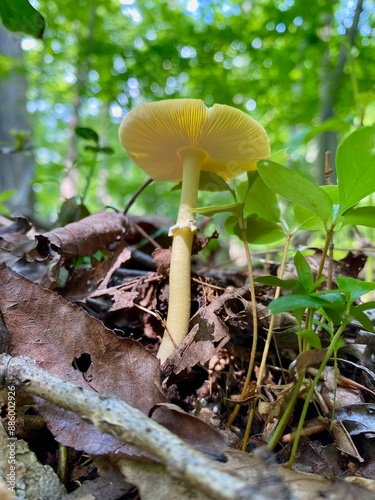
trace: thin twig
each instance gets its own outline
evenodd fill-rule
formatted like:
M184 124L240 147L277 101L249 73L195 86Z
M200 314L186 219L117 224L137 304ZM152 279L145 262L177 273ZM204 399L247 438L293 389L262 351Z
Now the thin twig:
M145 188L153 182L153 179L149 178L141 185L133 195L127 204L124 210L124 215L126 215L138 196L142 193Z

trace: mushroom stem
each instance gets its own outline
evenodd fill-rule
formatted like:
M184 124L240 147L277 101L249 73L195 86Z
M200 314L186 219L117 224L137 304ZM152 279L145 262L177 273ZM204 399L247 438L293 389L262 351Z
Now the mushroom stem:
M196 232L195 220L192 210L196 206L201 166L205 155L203 151L191 148L185 148L180 153L183 163L183 171L180 206L176 225L172 227L170 232L173 237L169 281L169 300L166 329L157 355L162 364L187 335L191 308L191 252L194 233Z

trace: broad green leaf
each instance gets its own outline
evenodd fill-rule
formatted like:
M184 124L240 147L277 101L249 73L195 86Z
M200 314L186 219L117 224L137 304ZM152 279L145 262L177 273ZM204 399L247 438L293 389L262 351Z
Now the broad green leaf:
M214 192L218 192L227 191L232 192L232 190L228 184L218 175L213 172L208 172L202 171L201 173L200 180L199 189L205 191Z
M321 189L327 193L330 197L334 206L339 204L339 190L337 185L331 184L333 185L324 185L320 186Z
M305 290L305 292L309 293L313 285L314 280L312 272L310 267L305 258L300 251L297 251L294 258L294 262L297 272L299 280L301 284Z
M26 0L0 0L0 16L5 27L9 30L15 32L20 32L41 39L45 28L45 20L37 10Z
M375 127L363 127L349 135L338 148L336 158L336 166L338 181L338 185L340 196L340 213L344 212L368 195L375 192Z
M227 212L233 213L234 215L241 216L243 209L243 203L230 203L232 204L218 205L214 205L206 207L198 207L192 210L194 211L192 212L209 217L210 217L218 213Z
M261 177L258 175L247 194L244 211L246 215L256 214L257 216L273 222L279 222L280 218L280 211L275 192L266 185Z
M110 147L106 146L108 147L102 147L98 148L98 152L101 153L105 154L110 155L114 154L114 149Z
M91 151L97 153L101 153L105 154L110 155L114 154L114 150L110 147L102 147L92 146L88 145L83 148L87 151Z
M372 309L375 309L375 301L368 301L352 307L355 307L355 310L358 311L364 311Z
M268 221L262 218L258 217L251 216L246 218L246 226L247 240L249 243L261 245L274 243L285 239L285 234L279 225L274 222Z
M55 227L65 226L69 223L76 222L89 215L90 213L85 205L83 205L79 197L75 196L71 198L66 200L65 200L61 206L57 219L55 223Z
M310 210L321 218L326 225L332 214L332 210L333 206L332 201L328 194L311 180L301 174L276 163L267 160L263 160L258 163L258 170L262 178L267 185L277 193L294 203Z
M217 192L223 192L227 191L231 193L235 200L234 192L232 188L218 175L212 172L208 172L202 171L200 176L199 189L200 191ZM181 189L181 182L173 187L171 191L176 191Z
M317 292L313 295L315 296L323 298L329 303L331 308L342 309L340 310L344 311L346 303L343 294L339 291L324 290L322 291Z
M80 127L76 127L75 130L76 135L86 140L94 141L97 145L99 141L99 136L98 136L97 132L90 128Z
M294 279L284 280L277 277L269 275L270 276L261 276L254 279L255 282L262 284L278 287L290 290L297 293L302 294L304 291L302 286L298 279Z
M293 231L305 230L309 231L324 230L324 224L321 218L315 214L310 210L298 205L294 205L294 226Z
M375 283L371 282L365 282L354 278L348 277L337 277L336 280L340 292L344 293L349 303L352 303L357 300L363 295L374 290L375 290Z
M362 325L366 330L370 332L374 332L374 326L369 318L364 312L358 311L357 312L356 307L352 307L350 312L351 312L352 317Z
M312 348L319 350L321 349L321 342L319 336L314 332L310 330L305 329L300 332L298 332L298 336L307 341Z
M321 307L327 306L328 302L319 297L315 297L310 295L288 295L276 299L269 304L269 309L272 314L278 314L278 313L291 311L292 312L297 310L310 308L313 309L318 309Z
M364 207L359 207L351 209L344 214L340 217L339 221L346 225L350 224L370 227L375 228L375 207L369 206L362 206Z
M307 230L312 231L324 229L324 224L321 218L313 212L299 205L294 205L294 220L295 226L292 231ZM337 185L324 185L319 187L330 196L334 207L339 204L339 194Z
M335 325L340 324L342 321L343 314L345 313L346 307L346 302L344 296L340 292L336 291L322 291L317 293L313 295L323 298L327 301L327 304L323 306L320 310L325 317Z
M368 302L357 305L352 305L350 309L350 313L353 318L354 319L361 323L362 326L367 330L374 333L374 326L372 322L368 316L363 312L370 309L375 309L375 301L370 301Z
M257 170L251 170L253 171L248 171L247 174L248 185L246 189L249 189L255 181L259 176L259 174Z
M288 149L286 148L287 149L280 150L272 154L271 155L269 158L271 161L281 164L286 164L289 160Z

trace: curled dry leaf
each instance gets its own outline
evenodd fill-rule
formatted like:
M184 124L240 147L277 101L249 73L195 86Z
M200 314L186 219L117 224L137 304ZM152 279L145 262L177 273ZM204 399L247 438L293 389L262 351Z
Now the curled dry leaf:
M347 430L341 421L333 421L331 427L331 432L333 433L335 440L335 444L338 450L340 450L344 453L356 459L360 462L364 462L364 460L360 454L351 437Z
M120 266L131 258L131 253L128 247L124 246L126 242L122 242L115 251L112 256L102 261L96 267L85 270L76 272L61 292L62 296L71 301L79 301L83 300L89 296L94 295L97 289L101 289L103 294L114 272L120 267Z
M177 374L188 368L192 367L199 363L204 364L212 358L230 339L230 333L227 324L222 321L219 316L222 310L228 317L228 311L230 311L232 321L236 315L233 309L233 302L239 302L242 306L246 301L241 297L241 290L237 290L230 288L210 304L202 307L199 310L190 321L190 331L185 339L172 354L167 360L164 367L167 372L173 371L173 373ZM247 316L245 321L249 320L247 306L243 306L238 314L241 316L246 312ZM248 292L248 287L243 287L242 292L244 293Z
M298 374L305 368L310 366L319 365L323 360L326 353L327 349L322 349L318 350L314 349L310 349L299 354L297 358L296 370Z
M13 216L14 222L6 226L0 228L0 240L2 249L15 249L23 246L26 240L25 236L32 227L26 218L20 215L16 214Z
M112 213L104 211L91 215L77 222L72 223L41 235L36 235L37 245L35 252L43 252L43 247L46 241L55 246L64 258L70 258L78 256L89 256L115 242L120 240L125 234L132 232L132 225L129 219L121 213ZM33 253L29 253L30 259Z

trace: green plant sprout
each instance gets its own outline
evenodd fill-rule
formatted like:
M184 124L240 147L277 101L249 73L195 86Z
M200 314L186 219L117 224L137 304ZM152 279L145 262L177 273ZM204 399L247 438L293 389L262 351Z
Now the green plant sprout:
M319 311L327 321L331 342L317 374L308 392L293 444L289 465L293 463L304 421L318 378L332 355L340 345L340 337L345 327L354 317L373 332L373 328L363 311L372 306L373 302L354 307L353 303L366 293L375 289L375 285L348 278L336 278L338 290L318 292L314 291L322 284L322 276L325 262L335 233L346 225L359 225L375 227L375 211L373 206L357 206L365 197L375 192L375 127L365 127L354 132L343 141L337 152L336 163L338 182L337 186L318 186L303 176L271 161L263 161L258 164L258 171L265 183L276 193L295 205L293 234L300 229L323 229L325 233L325 241L321 261L315 280L301 254L297 253L295 258L298 280L287 281L274 277L258 277L257 281L287 288L293 292L290 296L277 298L270 305L270 312L274 315L280 312L293 311L299 323L299 343L300 351L312 348L319 349L320 344L313 327L314 312ZM288 422L305 375L303 370L300 374L286 411L279 423L268 445L272 449L277 443ZM305 327L302 329L302 316L306 313Z
M256 278L256 282L276 286L275 299L270 308L271 316L269 328L257 379L257 387L261 385L273 332L275 317L280 312L293 311L298 323L298 343L300 353L311 348L321 350L320 340L315 330L317 324L314 316L315 312L320 312L328 323L318 323L331 334L330 356L339 349L341 331L353 315L370 329L369 321L363 311L372 304L354 307L350 297L345 300L344 278L338 278L335 283L340 284L339 291L331 292L316 292L325 280L323 273L324 265L334 236L343 226L356 225L375 227L375 210L373 206L355 206L375 190L375 180L372 173L375 169L374 154L375 127L368 127L352 133L340 146L337 156L338 185L319 186L304 176L270 160L258 162L258 172L249 172L247 181L239 185L233 194L234 203L222 206L214 206L196 209L197 213L210 216L223 211L230 212L231 216L227 219L226 228L237 236L244 242L251 288L252 278L251 261L248 244L271 244L286 239L278 278L274 276ZM291 239L302 230L314 231L323 229L325 240L320 266L315 277L301 252L296 253L294 261L298 280L282 280ZM269 443L270 448L274 448L286 426L292 412L305 376L304 369L299 375L286 411ZM257 338L256 310L252 311L254 332L249 367L241 396L245 397L254 367ZM243 444L245 450L249 435L256 402L256 397L249 414ZM276 195L285 199L293 209L293 213L281 214ZM374 289L372 284L359 282L362 286L360 296ZM232 424L241 406L237 404L228 422L228 427ZM278 298L282 287L293 292L290 296ZM359 283L350 280L345 282L345 287L356 287ZM297 432L293 454L298 444L299 434ZM300 430L305 418L302 414L300 422ZM334 334L337 323L339 334ZM322 361L323 369L327 361ZM295 460L292 454L291 463Z

